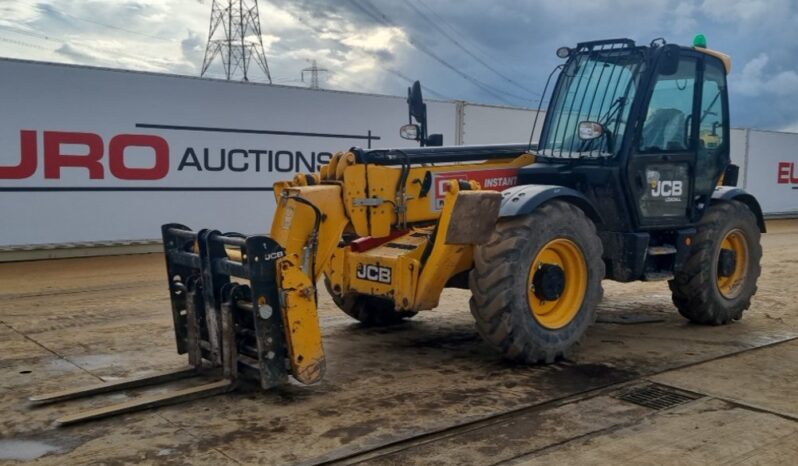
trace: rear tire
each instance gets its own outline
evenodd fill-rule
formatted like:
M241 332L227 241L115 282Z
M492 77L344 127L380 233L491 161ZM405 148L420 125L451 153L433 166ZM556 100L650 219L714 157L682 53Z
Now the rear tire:
M674 278L669 281L673 301L682 316L697 324L720 325L741 319L743 312L750 307L751 299L757 290L757 280L761 272L760 261L762 254L760 234L755 214L744 204L734 200L711 205L698 225L692 252L683 269L675 273ZM727 271L725 276L720 273L721 249L735 250L734 270Z
M395 325L416 315L418 312L408 311L395 311L393 301L372 296L353 293L348 294L342 297L335 294L332 289L329 279L325 277L324 282L328 292L336 305L346 314L362 323L364 326L377 327Z
M510 360L526 363L550 363L567 355L583 336L596 317L596 307L602 297L603 292L601 284L605 271L602 259L602 246L593 223L579 208L567 202L555 200L543 205L529 215L500 220L489 242L475 248L474 267L470 275L470 286L473 295L469 303L479 332L486 341ZM538 273L559 263L560 270L542 280ZM553 289L542 285L547 279L549 283L559 283ZM550 289L543 298L544 287Z

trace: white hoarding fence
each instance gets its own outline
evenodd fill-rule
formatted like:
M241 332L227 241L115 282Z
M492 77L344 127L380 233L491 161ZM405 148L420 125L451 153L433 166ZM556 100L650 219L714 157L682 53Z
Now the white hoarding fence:
M3 218L0 246L7 245L127 240L157 238L162 223L177 222L196 228L208 227L247 233L268 232L275 205L271 189L273 182L314 170L335 152L359 147L406 146L413 143L399 138L398 128L408 120L405 98L313 90L11 60L0 60L0 100L3 106L0 128L0 212ZM449 143L454 142L456 103L431 101L427 103L430 126Z
M195 228L207 227L247 233L268 232L275 205L271 191L272 184L300 172L313 172L336 152L353 147L407 147L415 144L399 138L398 128L407 122L406 98L234 82L13 60L0 59L0 99L3 103L0 130L0 214L4 218L0 246L103 241L123 241L158 238L160 224L174 221ZM450 102L427 101L430 132L443 134L445 144L476 143L527 141L533 111ZM462 121L464 104L468 122Z
M744 169L745 173L745 183L741 185L758 199L765 213L771 215L798 215L798 134L753 130L746 130L746 153Z
M748 129L737 129L735 128L730 130L730 154L731 162L740 168L738 182L738 186L745 187L746 169L747 138L748 133Z
M0 58L0 217L0 248L14 245L158 239L160 225L168 222L247 233L268 232L275 205L271 188L275 181L292 178L296 172L313 172L336 152L353 147L406 147L414 144L399 138L398 128L407 122L406 98L245 83L14 60ZM758 197L767 214L798 214L798 134L733 129L731 136L731 160L741 167L740 184ZM429 132L443 134L445 144L528 143L536 110L454 102L428 101ZM541 112L534 141L538 137L544 116Z
M490 144L526 143L530 141L530 135L535 119L536 111L528 109L498 106L484 105L461 102L458 106L460 116L457 144L473 145ZM543 123L545 112L541 112L538 119L533 142L538 141Z

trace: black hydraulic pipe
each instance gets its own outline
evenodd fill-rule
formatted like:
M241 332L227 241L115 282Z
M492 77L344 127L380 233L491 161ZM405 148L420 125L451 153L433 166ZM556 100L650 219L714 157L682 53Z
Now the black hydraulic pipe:
M520 144L485 145L463 146L437 147L368 150L357 148L350 149L356 156L358 162L380 165L399 165L408 164L460 162L513 158L526 152L531 148L527 142ZM532 149L537 148L533 145Z

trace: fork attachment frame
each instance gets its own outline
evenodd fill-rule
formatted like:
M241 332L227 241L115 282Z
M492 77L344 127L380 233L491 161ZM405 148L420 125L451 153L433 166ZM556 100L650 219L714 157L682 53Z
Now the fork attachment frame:
M213 376L216 380L203 384L159 394L137 397L124 402L67 415L56 420L57 425L67 425L160 406L169 405L231 391L241 379L254 380L265 390L286 382L290 371L277 285L275 261L285 255L283 248L268 236L245 237L234 233L223 234L214 230L193 231L181 224L166 224L162 230L176 343L179 354L187 354L189 367L146 376L30 397L31 405L41 405L88 397L101 394L168 383L179 379L204 375ZM230 259L232 249L240 260Z

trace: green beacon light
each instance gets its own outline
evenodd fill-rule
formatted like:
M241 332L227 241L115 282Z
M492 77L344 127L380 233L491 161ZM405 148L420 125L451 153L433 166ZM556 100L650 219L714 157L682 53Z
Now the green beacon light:
M698 34L694 37L693 42L693 46L697 48L706 48L707 46L707 42L706 37L702 34Z

